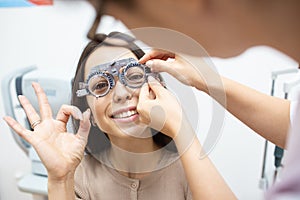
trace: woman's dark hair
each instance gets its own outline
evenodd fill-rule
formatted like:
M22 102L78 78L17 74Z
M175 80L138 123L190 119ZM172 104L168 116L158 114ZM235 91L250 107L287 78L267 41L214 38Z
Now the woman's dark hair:
M117 32L113 32L108 35L102 34L96 34L93 39L87 45L83 51L79 60L76 71L75 76L73 80L72 87L72 95L71 104L77 107L83 112L89 108L88 104L85 97L77 97L76 92L79 88L79 82L84 82L85 80L84 74L85 70L85 63L90 54L96 49L101 46L110 46L123 47L129 49L138 59L142 57L145 53L134 43L135 39L132 37L123 33ZM95 126L91 126L90 132L86 149L86 153L97 153L101 151L110 146L109 140L106 134L102 132L99 128ZM161 147L165 147L169 150L177 152L177 150L173 140L168 136L160 132L153 130L153 139L155 143ZM117 39L125 41L126 45L120 45L107 42L106 39ZM79 127L79 122L73 119L73 127L75 132L77 132Z

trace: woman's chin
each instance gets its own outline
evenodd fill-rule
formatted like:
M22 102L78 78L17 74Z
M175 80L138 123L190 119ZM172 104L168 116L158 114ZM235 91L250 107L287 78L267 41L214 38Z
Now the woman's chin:
M119 127L121 132L121 134L123 137L127 137L142 138L147 138L152 137L151 131L147 126L143 125L138 125L134 124L134 125L124 128L126 127Z

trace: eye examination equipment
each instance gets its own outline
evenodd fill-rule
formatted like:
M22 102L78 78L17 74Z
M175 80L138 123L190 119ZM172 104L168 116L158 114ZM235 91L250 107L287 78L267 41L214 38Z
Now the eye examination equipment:
M263 162L262 169L261 178L259 182L259 188L265 190L269 188L268 181L266 175L265 169L266 167L267 154L268 144L268 140L265 140L264 152L263 157ZM284 150L281 148L277 146L275 146L274 153L274 163L275 169L273 177L273 182L275 182L277 178L278 170L279 172L280 167L282 167L282 159L284 154ZM283 75L295 73L299 72L300 71L296 68L293 68L289 69L272 71L271 75L272 83L270 96L274 96L275 85L276 79L277 81L278 76ZM295 86L296 86L300 83L300 79L298 77L298 79L290 81L285 81L283 84L284 99L288 99L288 95Z
M79 89L76 93L78 97L81 97L90 94L96 97L102 97L106 95L115 85L114 76L117 76L122 84L131 88L140 88L147 80L147 78L150 74L156 78L158 78L158 73L151 73L150 68L145 65L139 63L133 58L128 58L99 65L92 68L86 82L79 82Z
M25 95L38 113L39 110L38 101L31 84L34 82L38 82L43 88L48 98L49 103L51 106L54 116L56 115L62 104L69 104L71 97L71 79L61 75L62 77L55 71L48 71L40 70L35 66L31 66L23 68L11 72L3 78L2 82L3 102L5 106L5 113L18 121L27 129L32 130L29 122L18 100L18 95ZM34 193L47 194L47 172L34 149L30 145L11 129L10 130L14 139L18 145L31 160L31 170L32 174L25 175L18 183L19 189L26 192Z

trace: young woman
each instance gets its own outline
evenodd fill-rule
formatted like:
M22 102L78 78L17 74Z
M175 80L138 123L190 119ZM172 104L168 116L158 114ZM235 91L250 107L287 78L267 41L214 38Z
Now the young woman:
M119 33L112 33L108 36L100 34L94 36L94 40L87 45L81 56L73 83L73 90L72 105L63 105L54 120L45 93L37 83L32 84L38 98L40 113L36 112L25 96L18 96L34 131L27 130L12 118L5 116L5 122L34 147L48 171L48 193L49 199L186 199L193 199L181 163L180 156L193 141L194 134L188 123L183 117L180 105L169 91L165 87L159 74L151 73L147 67L136 62L144 55L143 51L137 47L130 36ZM74 120L74 127L76 134L67 133L66 125L71 115ZM157 93L158 89L162 92Z
M87 146L87 154L77 169L75 175L75 191L77 196L84 199L190 199L191 195L185 177L175 146L170 137L152 129L146 124L140 115L139 105L142 104L140 88L147 81L154 77L161 81L161 77L157 74L149 74L144 66L137 63L137 59L144 55L143 51L133 43L133 38L121 33L111 33L108 37L98 34L92 42L85 49L80 59L74 81L72 104L82 110L91 109L92 117L92 125ZM75 122L75 131L79 130L79 124ZM143 88L147 95L151 95L148 89Z

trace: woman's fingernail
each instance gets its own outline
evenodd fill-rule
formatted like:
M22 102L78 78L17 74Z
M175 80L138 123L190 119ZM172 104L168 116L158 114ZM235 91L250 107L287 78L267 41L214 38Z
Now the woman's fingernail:
M79 120L83 120L83 115L80 110L78 110L76 111L77 115L77 116Z
M84 113L85 116L88 117L90 116L90 108L88 108Z
M24 98L24 95L18 95L18 98L19 100Z

